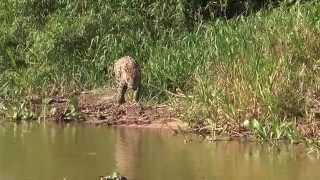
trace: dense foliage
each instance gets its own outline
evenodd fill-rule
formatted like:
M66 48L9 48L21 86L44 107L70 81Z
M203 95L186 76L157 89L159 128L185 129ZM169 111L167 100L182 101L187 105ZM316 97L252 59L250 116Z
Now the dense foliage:
M313 1L302 4L301 1L249 0L132 0L98 0L93 2L85 0L3 0L0 3L0 99L15 99L19 96L36 93L47 95L100 87L111 82L111 66L115 59L125 55L134 56L143 66L144 100L168 100L171 94L180 89L188 98L179 101L179 105L188 110L184 117L190 121L192 125L205 127L226 121L238 125L247 120L257 120L262 123L273 122L282 126L281 122L294 122L296 128L300 122L310 122L320 117L318 113L320 87L319 71L320 47L320 3ZM271 128L265 131L278 131Z

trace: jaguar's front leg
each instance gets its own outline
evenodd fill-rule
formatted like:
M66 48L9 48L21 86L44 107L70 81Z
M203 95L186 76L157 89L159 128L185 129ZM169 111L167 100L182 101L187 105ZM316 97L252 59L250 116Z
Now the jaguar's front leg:
M117 100L118 104L122 104L125 103L125 94L127 90L127 85L123 83L121 83L118 85L117 94Z

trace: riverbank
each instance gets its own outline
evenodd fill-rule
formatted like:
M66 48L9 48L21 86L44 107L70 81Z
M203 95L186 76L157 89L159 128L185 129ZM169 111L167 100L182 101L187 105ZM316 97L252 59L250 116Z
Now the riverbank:
M226 123L222 122L210 127L212 131L207 131L207 127L201 125L192 127L193 124L188 124L183 119L183 115L188 114L183 111L183 106L172 102L172 104L139 103L134 103L131 96L127 97L127 102L121 105L117 104L115 100L116 89L102 88L94 90L81 92L67 96L40 97L35 95L26 97L23 103L8 108L5 115L8 119L18 123L22 121L37 121L40 123L54 122L59 124L74 123L79 123L97 126L105 126L124 127L141 128L164 129L172 131L174 133L191 133L201 135L211 141L231 140L233 139L252 140L256 141L259 136L255 136L254 132L250 124L251 122L239 124ZM301 126L293 127L297 129L296 133L300 133L314 131L314 125L302 124ZM308 136L299 137L291 140L296 143L301 141L303 137L307 138ZM273 140L286 140L280 137ZM180 95L179 99L187 97ZM271 138L261 140L272 140ZM278 133L282 133L280 128ZM309 136L311 139L315 136ZM287 128L283 125L283 129Z
M7 110L6 117L16 122L25 121L32 121L36 120L44 123L48 122L65 123L79 122L91 125L102 126L120 126L143 128L157 128L170 129L176 133L180 128L186 130L186 125L177 119L177 112L167 105L156 104L134 103L129 100L120 106L115 100L116 90L108 88L110 89L99 89L81 92L68 96L54 96L45 98L34 95L27 97L25 101L16 107L12 107Z

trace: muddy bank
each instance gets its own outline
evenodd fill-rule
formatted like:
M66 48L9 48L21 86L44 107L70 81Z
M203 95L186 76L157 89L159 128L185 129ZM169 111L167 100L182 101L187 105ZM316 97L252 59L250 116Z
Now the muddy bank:
M110 89L108 90L97 90L82 92L72 97L51 97L49 102L50 108L50 115L49 119L56 122L83 121L84 123L96 125L123 126L153 128L167 128L175 130L179 129L179 127L186 127L182 122L177 119L177 114L166 105L150 105L142 103L139 104L133 103L130 97L127 98L127 102L121 105L116 104L114 98L115 90Z
M186 124L181 121L184 110L183 108L170 109L172 107L164 104L153 104L143 103L139 104L133 103L131 96L127 97L127 103L120 105L116 104L114 96L116 94L114 89L98 89L96 90L81 92L73 95L59 96L55 96L45 99L34 97L28 98L27 102L31 102L31 112L39 112L39 119L44 119L59 123L74 122L79 122L96 126L120 126L140 128L145 128L170 129L176 132L180 130L202 135L211 141L240 139L249 140L255 140L262 135L259 129L245 127L243 123L231 121L218 121L214 124L204 124L204 121L195 121L200 123ZM294 128L295 137L299 135L305 138L315 138L320 136L320 123L314 122L299 121L286 129L283 126L275 127L279 129L270 129L270 125L265 127L259 124L259 127L263 128L264 133L287 133L289 128ZM286 138L277 138L277 140L282 139ZM44 112L44 106L47 109Z

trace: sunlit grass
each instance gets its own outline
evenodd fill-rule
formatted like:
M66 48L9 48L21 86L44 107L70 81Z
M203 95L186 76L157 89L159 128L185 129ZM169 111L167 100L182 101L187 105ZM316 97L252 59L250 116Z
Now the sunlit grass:
M293 132L299 133L293 129L299 123L316 119L317 114L314 110L318 107L314 98L318 99L319 85L319 73L318 65L320 61L320 54L318 50L320 46L319 21L314 21L318 15L318 4L296 6L289 8L282 7L275 9L268 13L264 12L259 13L254 16L227 23L223 23L218 26L211 26L207 28L205 33L213 33L206 41L215 53L213 59L207 59L205 66L194 73L195 85L190 93L191 98L186 101L186 111L184 118L190 120L190 124L198 126L199 121L203 126L217 124L224 126L229 123L229 131L240 131L240 124L246 121L258 120L259 124L264 124L264 129L252 132L263 139L275 139L292 137ZM279 131L285 125L288 133L278 133L280 137L273 131ZM286 126L287 122L294 125Z

